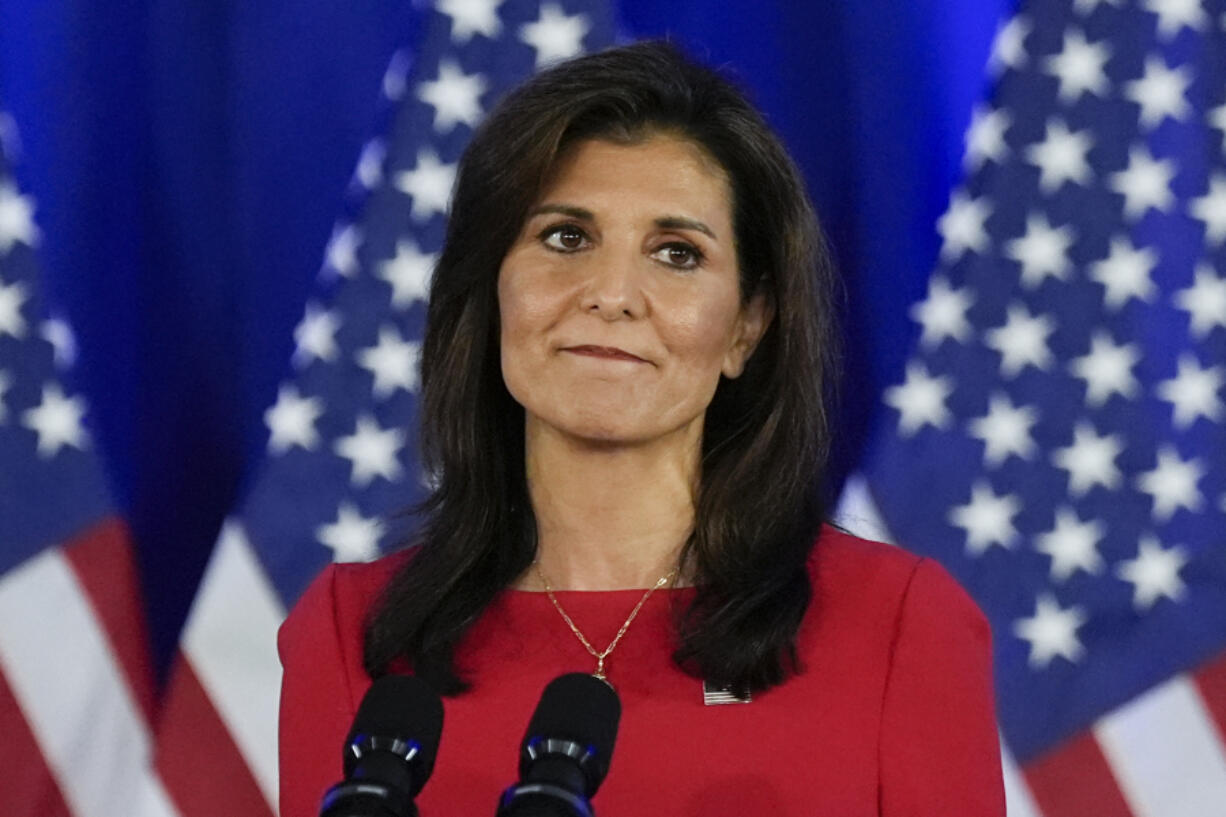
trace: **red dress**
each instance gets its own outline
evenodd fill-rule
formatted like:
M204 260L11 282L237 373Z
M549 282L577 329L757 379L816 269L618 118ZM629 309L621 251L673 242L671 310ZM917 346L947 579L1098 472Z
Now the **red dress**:
M670 606L684 602L691 590L660 590L648 601L606 665L621 698L623 714L609 775L592 802L599 817L736 817L997 816L1005 813L998 739L993 711L989 627L977 607L939 565L886 545L871 543L825 528L809 562L816 595L798 636L802 672L746 704L704 705L701 682L673 666ZM494 815L499 792L516 780L519 743L546 682L565 672L593 670L594 664L542 592L506 591L471 629L456 657L472 691L445 701L444 729L434 774L416 801L423 817ZM334 565L316 579L289 616L278 637L284 673L280 722L281 817L316 817L322 792L341 777L341 745L370 680L361 667L362 629L369 606L399 561L394 556L369 565ZM593 644L605 646L643 591L557 592L558 600Z

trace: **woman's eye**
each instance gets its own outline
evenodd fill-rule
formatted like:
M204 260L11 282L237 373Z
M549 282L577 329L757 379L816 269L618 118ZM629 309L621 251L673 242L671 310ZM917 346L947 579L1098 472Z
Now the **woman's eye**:
M555 250L563 252L573 252L584 248L587 242L587 235L580 229L572 225L561 225L547 229L542 235L541 238L545 245Z
M698 267L703 259L702 253L694 246L682 243L670 243L659 248L652 254L652 258L674 267L684 269L690 269Z

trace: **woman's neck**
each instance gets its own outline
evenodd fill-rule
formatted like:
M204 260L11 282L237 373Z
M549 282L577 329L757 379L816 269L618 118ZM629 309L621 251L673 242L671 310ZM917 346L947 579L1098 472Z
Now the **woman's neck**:
M700 453L700 433L687 430L678 435L638 446L601 445L569 437L529 419L525 437L528 485L538 532L537 558L541 572L555 590L605 590L649 587L678 567L679 554L693 526L693 496ZM537 570L528 570L516 584L522 589L543 590Z

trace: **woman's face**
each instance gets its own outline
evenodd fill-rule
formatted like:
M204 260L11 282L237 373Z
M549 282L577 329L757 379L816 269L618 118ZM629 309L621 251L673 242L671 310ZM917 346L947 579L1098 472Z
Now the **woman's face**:
M509 392L525 408L530 433L535 422L572 437L603 443L639 444L677 434L690 441L700 439L703 417L722 374L736 378L765 327L768 314L760 297L741 305L729 182L719 165L691 141L658 134L632 146L593 139L575 144L560 158L552 178L500 266L501 368Z

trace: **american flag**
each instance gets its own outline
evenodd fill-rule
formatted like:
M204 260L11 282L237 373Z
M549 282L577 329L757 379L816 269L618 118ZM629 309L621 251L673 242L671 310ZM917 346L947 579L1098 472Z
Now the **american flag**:
M283 383L265 418L270 433L263 472L220 537L190 614L158 732L157 768L182 815L274 815L277 801L277 708L281 674L275 649L275 633L285 614L314 575L330 561L372 560L406 533L396 515L422 496L425 477L415 457L417 366L429 278L442 241L456 163L473 130L493 102L539 67L611 43L613 26L606 4L571 0L438 0L430 11L422 42L411 51L397 54L384 78L386 134L366 145L356 169L348 202L329 242L317 290L295 332L294 375Z
M0 792L0 813L17 817L55 815L171 814L168 797L150 768L154 691L134 556L128 532L113 511L87 428L88 407L64 377L73 354L70 328L49 315L41 288L36 253L40 238L33 199L20 191L12 173L19 140L13 119L0 112L0 767L5 770Z
M900 383L885 391L884 434L869 461L868 484L894 539L943 561L974 595L993 621L1000 728L1012 761L1008 773L1012 814L1177 817L1226 815L1226 297L1226 4L1216 0L1032 0L1001 30L993 52L991 99L973 115L965 153L966 176L938 224L943 246L925 298L911 309L919 337Z

